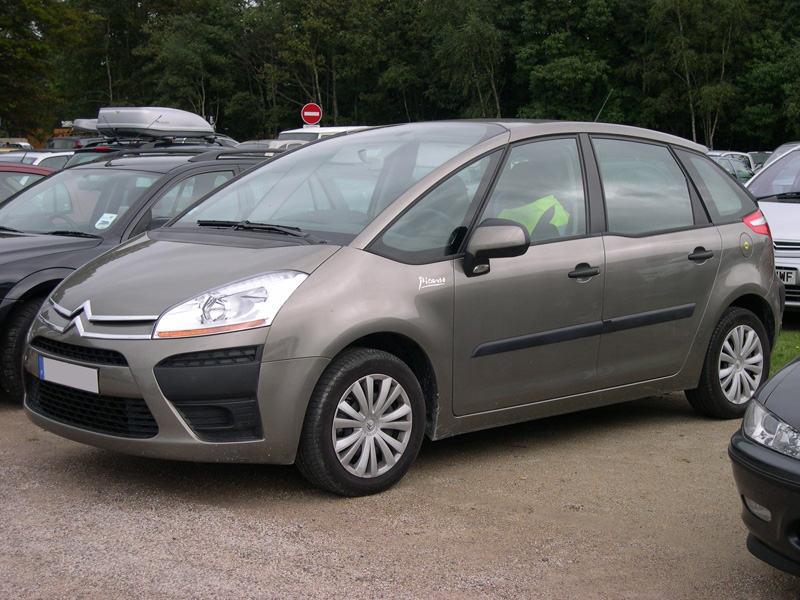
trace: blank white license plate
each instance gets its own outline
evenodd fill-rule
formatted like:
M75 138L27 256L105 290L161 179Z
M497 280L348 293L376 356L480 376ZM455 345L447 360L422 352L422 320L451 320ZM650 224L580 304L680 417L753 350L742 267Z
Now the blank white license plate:
M797 270L791 269L777 269L778 274L782 281L787 285L796 285L797 281Z
M95 393L99 393L98 374L97 369L71 364L45 357L39 356L39 378L42 380L67 386L78 389Z

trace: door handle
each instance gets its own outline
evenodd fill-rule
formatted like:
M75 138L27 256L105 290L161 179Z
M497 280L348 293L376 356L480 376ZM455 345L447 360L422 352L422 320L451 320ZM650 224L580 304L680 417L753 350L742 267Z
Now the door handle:
M600 267L592 267L589 265L584 263L576 266L575 270L568 273L568 277L574 279L587 279L596 276L600 274Z
M706 261L710 259L714 256L714 252L709 250L705 250L702 246L695 249L693 253L688 256L688 259L695 262L702 262Z

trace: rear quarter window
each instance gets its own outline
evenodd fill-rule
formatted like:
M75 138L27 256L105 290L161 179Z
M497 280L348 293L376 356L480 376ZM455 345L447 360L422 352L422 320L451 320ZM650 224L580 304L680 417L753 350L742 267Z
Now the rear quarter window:
M756 204L744 188L735 181L711 160L704 156L683 150L675 151L691 176L695 184L712 221L716 224L738 221L744 216L755 210Z

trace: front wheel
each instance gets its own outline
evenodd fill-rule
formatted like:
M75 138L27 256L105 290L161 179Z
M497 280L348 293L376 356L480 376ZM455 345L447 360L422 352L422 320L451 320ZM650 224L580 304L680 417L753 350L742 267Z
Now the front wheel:
M37 297L24 302L18 310L11 315L0 352L0 368L2 372L2 385L7 395L8 399L15 403L21 404L24 396L23 379L23 369L22 362L27 334L40 308L44 302L45 297Z
M418 381L408 366L394 355L374 349L354 348L337 357L326 369L316 387L309 404L298 450L297 465L302 474L313 484L328 491L346 496L362 496L384 491L399 481L415 460L422 442L425 416L423 395Z
M693 390L687 390L686 395L693 408L702 414L716 418L739 418L743 416L748 402L769 373L770 357L770 346L766 331L762 323L751 311L741 308L730 308L724 313L712 335L705 359L698 387Z

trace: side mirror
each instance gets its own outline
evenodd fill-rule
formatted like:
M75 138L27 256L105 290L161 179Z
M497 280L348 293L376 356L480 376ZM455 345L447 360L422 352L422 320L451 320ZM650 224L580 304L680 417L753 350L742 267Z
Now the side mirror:
M521 224L515 221L503 219L487 219L478 226L468 242L464 259L464 268L466 276L471 277L485 274L490 272L490 259L514 257L524 255L530 245L530 235L526 228Z

